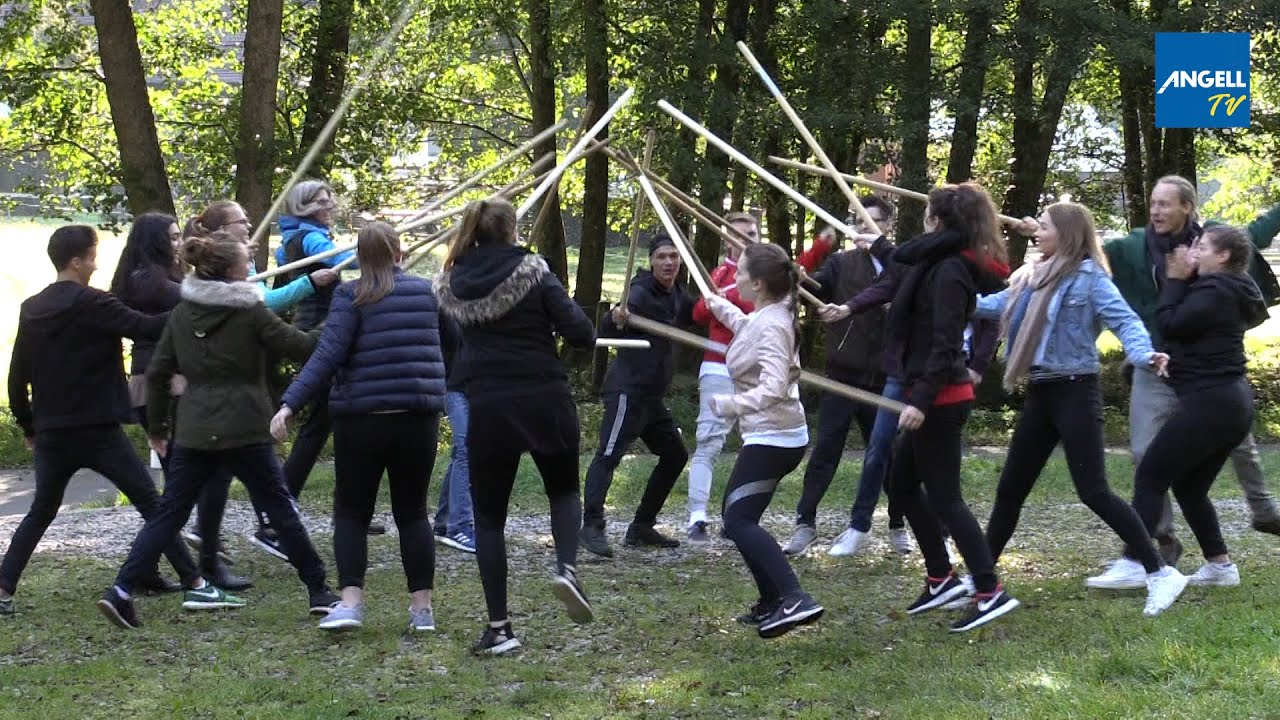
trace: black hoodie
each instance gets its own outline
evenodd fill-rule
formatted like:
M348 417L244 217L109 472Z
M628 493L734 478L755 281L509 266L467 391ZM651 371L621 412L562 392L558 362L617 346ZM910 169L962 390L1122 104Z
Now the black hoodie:
M1237 381L1246 374L1246 364L1243 337L1246 330L1257 326L1268 319L1267 306L1255 281L1245 273L1222 272L1199 276L1190 280L1166 279L1161 292L1156 311L1156 322L1170 358L1169 366L1170 384L1180 393Z
M451 269L441 274L433 284L442 310L461 325L462 339L454 372L462 372L461 381L468 397L478 394L518 394L551 382L567 390L567 373L557 354L555 334L559 334L569 345L583 349L595 346L594 325L579 306L570 299L561 282L550 270L546 260L522 247L488 243L476 246L457 259Z
M650 341L650 349L620 349L605 378L602 389L603 394L628 393L656 396L663 396L670 385L674 371L674 344L668 339L649 335L633 329L620 331L614 323L611 314L606 314L601 323L601 336L622 337ZM679 285L668 288L662 286L649 269L639 269L631 282L628 303L628 312L674 327L689 326L693 324L692 314L693 302Z
M888 331L889 351L897 354L905 385L909 390L908 404L927 412L941 389L950 385L971 383L964 348L964 330L975 307L977 294L991 294L1003 288L1008 268L989 261L981 266L974 261L967 237L960 233L945 230L920 236L900 246L894 253L893 260L906 266L890 310Z
M122 336L138 341L153 341L159 338L166 322L166 315L149 316L134 312L109 293L71 281L58 281L21 303L19 325L13 349L8 384L11 411L27 438L44 431L135 422L124 373L121 340Z

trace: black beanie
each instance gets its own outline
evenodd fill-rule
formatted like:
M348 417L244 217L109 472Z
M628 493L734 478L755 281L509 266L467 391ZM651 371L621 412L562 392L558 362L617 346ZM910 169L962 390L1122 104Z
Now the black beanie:
M649 255L651 256L659 249L664 246L675 246L674 242L668 235L660 233L654 236L650 241L648 247Z

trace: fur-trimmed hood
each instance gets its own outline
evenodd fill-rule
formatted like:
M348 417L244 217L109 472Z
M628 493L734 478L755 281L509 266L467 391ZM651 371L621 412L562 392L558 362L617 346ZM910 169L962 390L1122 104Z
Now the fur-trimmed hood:
M245 308L264 302L265 292L261 286L256 283L244 282L229 282L205 280L190 276L183 280L181 288L181 299L199 304L218 307Z
M435 279L434 286L442 310L465 327L494 321L507 314L551 273L545 258L519 247L486 245L477 247L460 258L450 271L443 272Z

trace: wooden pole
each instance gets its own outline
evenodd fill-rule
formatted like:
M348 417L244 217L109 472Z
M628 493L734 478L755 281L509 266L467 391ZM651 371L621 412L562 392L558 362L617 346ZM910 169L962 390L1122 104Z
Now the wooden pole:
M523 217L561 176L569 166L576 162L585 152L588 142L597 135L634 95L634 88L628 88L619 98L597 121L568 153L563 161L554 168L551 173L526 201L517 210L517 219Z
M740 52L759 76L802 137L822 163L827 168L829 175L849 201L850 208L854 210L869 230L875 230L878 226L845 181L830 159L792 107L776 84L755 57L744 42L738 41L736 45Z
M811 372L802 370L799 377L801 383L812 386L829 393L836 394L861 403L873 405L899 414L906 408L905 404L880 395L837 382ZM722 354L726 353L728 348L725 344L712 341L702 337L633 313L629 318L628 325L648 334L661 337L693 347Z
M624 308L628 307L631 280L633 276L637 249L646 199L646 195L642 192L637 194L633 214L633 222L626 266L619 305ZM643 168L647 169L651 161L652 153L656 139L656 135L653 130L649 130L646 136L646 140L643 164Z
M841 173L843 179L862 186L928 203L928 194L914 191L852 175ZM776 156L770 156L769 161L780 166L800 170L811 174L822 175L827 175L827 171L820 167ZM1020 225L1021 221L1010 216L998 214L998 219L1006 225Z
M559 182L563 175L559 175L555 180L539 210L534 222L529 231L528 237L532 239L538 237L539 232L546 221L554 204L558 204ZM579 142L586 127L587 119L591 117L594 106L589 102L586 106L574 140L575 145Z
M262 282L288 272L314 264L319 261L357 249L357 243L353 242L332 248L328 250L272 269L247 278L247 282Z
M710 296L716 294L709 278L704 275L705 271L699 262L694 259L691 252L685 246L678 228L667 213L647 176L641 174L637 179L647 198L685 263L689 267L690 275L704 296Z

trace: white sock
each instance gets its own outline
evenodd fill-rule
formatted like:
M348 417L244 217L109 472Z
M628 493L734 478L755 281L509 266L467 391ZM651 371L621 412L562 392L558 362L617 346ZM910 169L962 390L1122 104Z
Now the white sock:
M201 576L197 584L193 585L192 589L197 590L203 589L208 586L209 583Z

